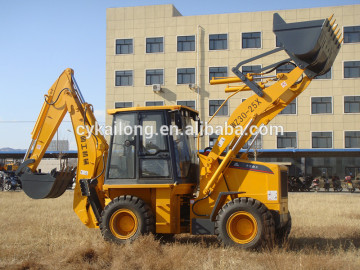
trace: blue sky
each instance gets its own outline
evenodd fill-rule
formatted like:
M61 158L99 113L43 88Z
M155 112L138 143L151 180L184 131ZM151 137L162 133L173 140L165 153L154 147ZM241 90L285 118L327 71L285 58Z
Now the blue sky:
M178 0L168 1L159 0L155 1L144 1L138 0L126 1L104 0L64 0L60 1L38 0L0 0L0 92L0 147L27 148L30 142L30 134L43 102L43 96L65 68L70 67L75 70L75 76L86 101L93 104L99 121L104 121L105 105L105 53L106 31L106 8L172 3L184 16L193 15L290 9L355 4L360 2L353 0L310 0L294 1L282 0L278 1L260 0L252 2L246 1L215 1L211 0L203 1ZM64 123L59 132L59 139L68 139L74 144L70 123Z

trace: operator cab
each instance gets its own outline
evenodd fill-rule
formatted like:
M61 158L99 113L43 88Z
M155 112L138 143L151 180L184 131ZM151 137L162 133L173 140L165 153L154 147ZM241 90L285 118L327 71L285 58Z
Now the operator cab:
M111 185L128 184L148 184L198 183L198 167L197 154L195 144L195 136L197 128L198 112L191 109L185 106L154 106L152 107L136 107L110 110L107 112L113 116L112 133L110 143L109 155L105 180L105 184Z

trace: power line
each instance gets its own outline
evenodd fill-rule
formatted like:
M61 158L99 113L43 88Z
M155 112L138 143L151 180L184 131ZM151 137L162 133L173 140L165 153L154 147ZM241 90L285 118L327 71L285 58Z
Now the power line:
M20 120L19 121L15 120L13 121L0 121L0 123L36 123L36 121L32 121ZM62 121L62 123L71 123L71 121ZM106 122L100 121L96 121L99 123L104 123Z
M36 121L18 120L12 120L8 121L0 121L0 123L35 123ZM64 122L72 122L70 121L61 121Z

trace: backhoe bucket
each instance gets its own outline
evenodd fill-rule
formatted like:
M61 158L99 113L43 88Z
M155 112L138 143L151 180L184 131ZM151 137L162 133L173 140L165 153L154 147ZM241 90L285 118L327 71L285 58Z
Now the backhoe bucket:
M62 195L66 190L69 185L72 181L75 175L75 170L70 167L58 172L54 168L50 174L39 173L25 172L21 174L20 179L22 183L22 188L26 194L30 197L34 199L56 198Z
M275 13L273 20L273 31L284 49L290 57L300 68L304 69L307 76L311 78L324 74L329 71L338 53L341 46L341 41L339 41L340 33L337 37L339 30L335 33L336 26L327 19L292 23L287 23L281 18L279 14Z

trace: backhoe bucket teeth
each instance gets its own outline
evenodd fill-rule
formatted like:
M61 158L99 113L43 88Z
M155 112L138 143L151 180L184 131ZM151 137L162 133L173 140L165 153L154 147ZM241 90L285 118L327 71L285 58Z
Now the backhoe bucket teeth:
M284 49L291 58L300 68L304 69L307 76L311 78L324 74L329 71L338 53L341 46L341 40L337 40L341 35L336 36L336 25L330 22L331 18L323 20L317 20L293 23L287 23L281 18L279 14L275 13L273 20L273 31Z
M75 170L70 167L61 171L57 171L53 170L50 174L39 173L25 172L19 177L22 183L22 188L27 195L32 198L35 199L56 198L62 195L66 190L69 185L72 181L75 175Z

